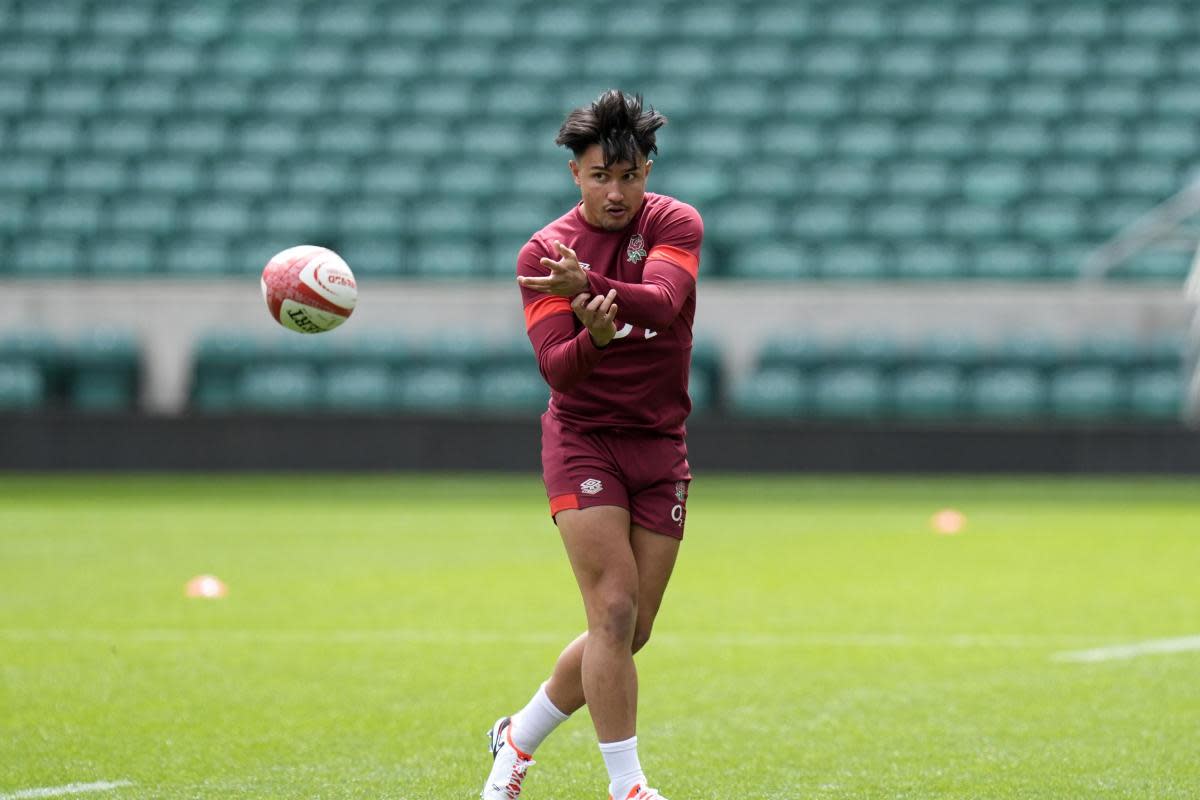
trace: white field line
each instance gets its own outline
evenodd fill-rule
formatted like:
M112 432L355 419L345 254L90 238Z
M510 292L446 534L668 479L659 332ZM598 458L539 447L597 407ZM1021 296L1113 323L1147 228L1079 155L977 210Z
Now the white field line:
M75 783L63 786L26 789L0 795L0 800L23 800L33 798L45 798L87 793L109 791L120 788L133 785L131 781L123 780L119 781L103 781L91 783Z
M1084 663L1091 663L1116 660L1126 660L1146 655L1169 654L1200 651L1200 635L1161 639L1100 647L1091 649L1062 652L1055 654L1053 658L1057 661Z
M0 640L31 642L122 642L138 644L192 644L210 641L264 644L440 644L453 646L502 644L557 645L573 637L575 632L523 632L408 629L348 630L279 630L97 629L0 629ZM787 647L831 648L844 647L871 648L918 648L923 647L960 649L979 648L1025 649L1077 647L1095 643L1101 637L1057 634L966 634L920 635L881 633L763 633L715 632L680 634L666 632L656 635L655 643L668 646L712 646L760 648Z

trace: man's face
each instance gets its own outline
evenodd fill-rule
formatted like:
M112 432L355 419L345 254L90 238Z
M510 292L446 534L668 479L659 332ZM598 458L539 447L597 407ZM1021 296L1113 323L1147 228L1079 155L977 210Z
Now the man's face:
M591 224L606 230L620 230L628 224L641 207L646 189L646 184L653 162L646 160L636 165L623 160L605 167L602 148L599 144L590 146L577 160L570 161L570 166L575 182L581 189L584 218Z

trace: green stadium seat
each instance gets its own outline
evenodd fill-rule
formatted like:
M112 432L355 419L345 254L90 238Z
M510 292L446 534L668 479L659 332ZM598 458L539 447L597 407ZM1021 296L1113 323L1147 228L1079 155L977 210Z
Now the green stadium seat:
M46 399L46 383L42 373L36 364L28 362L0 360L0 412L9 412L19 410L32 410L41 407Z
M106 38L136 38L148 36L157 29L160 17L158 9L150 4L99 4L93 10L91 20L92 31Z
M386 16L380 21L382 25L377 22L377 27L388 33L401 35L407 38L438 40L450 26L451 19L443 8L439 6L412 5L400 4L388 8Z
M988 83L976 82L953 82L942 85L934 89L928 101L928 109L937 119L956 118L974 120L983 120L994 113L998 104L991 87Z
M175 231L179 220L175 201L166 196L140 195L130 197L113 206L111 214L110 225L116 232L167 235Z
M1110 273L1110 277L1117 279L1130 279L1140 281L1166 281L1183 283L1190 270L1193 262L1193 253L1167 250L1150 250L1139 254Z
M876 196L878 192L879 178L877 177L875 164L867 160L849 160L845 161L832 161L815 167L811 177L812 190L815 197L853 200L859 201Z
M25 76L34 77L42 77L52 72L57 65L56 41L50 38L40 37L25 39L23 36L21 40L6 42L4 47L0 49L0 74L9 77Z
M586 7L564 6L543 6L534 15L532 29L534 35L552 41L571 41L591 37L595 28L595 20L592 13Z
M1093 203L1090 210L1089 223L1093 235L1105 239L1116 234L1135 220L1141 217L1151 209L1151 204L1137 198L1125 198L1116 197Z
M1045 29L1057 39L1097 39L1104 36L1111 29L1107 10L1102 4L1071 3L1048 6L1044 20Z
M782 43L773 44L759 40L751 44L732 47L728 57L726 69L730 75L747 80L766 81L780 75L790 75L795 72L797 65L797 58L792 48ZM769 109L765 109L757 113L760 117Z
M750 163L741 165L728 176L734 185L730 188L737 194L771 200L777 202L792 202L809 190L809 182L804 171L795 164L787 161L775 161L770 163Z
M485 274L487 270L484 253L474 243L461 241L424 242L411 256L409 273L425 278L465 278Z
M549 398L549 389L533 364L533 358L531 353L526 367L509 367L487 368L480 373L476 389L476 406L478 410L490 413L515 413L535 412L546 408Z
M813 34L815 6L787 3L789 4L756 4L749 9L748 32L756 40L782 39L787 42L802 41Z
M229 32L233 24L229 6L219 3L208 3L204 4L192 4L173 13L167 21L167 28L170 33L183 40L191 42L212 40L221 38Z
M1080 120L1063 131L1061 135L1060 147L1063 153L1072 156L1090 156L1098 158L1111 158L1120 154L1127 145L1125 132L1120 124L1111 121L1097 120Z
M324 408L337 412L377 412L391 409L395 403L393 377L390 370L384 365L359 364L345 367L334 367L327 371L322 380L322 404Z
M971 261L970 275L978 278L1008 280L1029 280L1044 276L1048 268L1046 255L1042 248L1032 244L1023 242L996 242L982 245L977 248Z
M432 60L433 71L440 79L469 80L484 80L496 72L495 66L503 57L497 52L497 48L491 44L469 41L461 44L450 45L437 49Z
M382 129L369 119L355 118L349 118L318 126L311 138L311 146L322 155L351 158L365 158L371 156L380 148Z
M524 20L505 5L500 4L473 8L469 14L458 14L450 23L457 28L450 28L460 37L488 42L495 41L504 41L516 38L525 32Z
M174 157L170 158L157 158L152 157L138 160L134 165L135 173L133 177L134 186L139 190L145 192L178 196L188 195L198 191L205 184L209 177L200 160Z
M180 277L212 277L236 271L236 264L228 240L221 238L215 232L202 237L177 239L164 249L161 258L162 266L169 275Z
M236 136L236 147L240 152L249 154L253 158L257 158L273 156L286 157L294 156L307 144L312 127L299 122L276 118L269 120L252 120L242 125Z
M277 37L282 38L294 38L301 30L302 19L298 5L286 2L259 2L239 10L238 17L234 24L240 33L263 38Z
M814 42L800 50L800 74L805 77L827 80L852 79L863 73L870 62L861 44L828 40Z
M966 34L967 20L960 6L931 2L921 4L915 3L906 7L896 18L896 28L901 35L907 38L932 39L942 42L951 42L962 38Z
M1082 43L1062 41L1049 43L1041 47L1031 49L1027 55L1025 69L1033 76L1039 79L1062 80L1076 80L1086 77L1090 67L1090 60L1087 46Z
M881 370L868 366L837 366L818 371L812 378L812 408L817 415L825 417L848 418L875 418L883 416L888 410L887 382Z
M1126 43L1112 43L1107 47L1099 49L1094 69L1102 75L1123 79L1153 81L1161 76L1166 59L1161 47L1157 42L1128 42Z
M883 120L857 121L844 124L835 134L837 140L835 146L838 152L855 158L867 158L882 159L889 158L900 149L901 139L899 128L894 122Z
M961 203L945 208L942 217L942 231L949 238L969 244L977 244L981 241L992 241L1008 237L1012 231L1011 213L1003 208L972 203Z
M391 43L377 44L367 45L362 54L362 70L366 76L379 79L405 80L414 79L424 71L426 56L420 47L409 46L398 47Z
M174 75L182 78L194 75L199 71L205 60L204 50L201 45L167 40L160 43L156 40L151 41L140 49L142 70L149 74Z
M94 113L102 108L109 108L123 114L172 116L180 110L180 89L179 80L171 78L147 77L134 80L121 82L114 89L111 103L103 103L103 96L101 92L94 90L94 106L82 113Z
M1010 115L1021 118L1043 120L1058 120L1066 116L1073 107L1072 95L1064 82L1041 80L1032 80L1028 82L1010 84L1005 110Z
M764 344L758 358L758 369L765 370L781 368L786 369L799 369L806 372L833 363L837 353L831 345L810 335L802 334L795 334L768 339Z
M137 345L131 337L114 332L97 332L78 342L70 353L71 368L68 378L68 395L71 407L77 411L102 413L133 410L137 403L139 356Z
M957 175L948 164L934 160L917 160L913 161L897 161L886 165L883 179L889 193L901 199L930 200L956 193L959 187Z
M734 386L733 397L733 408L738 415L749 417L796 417L805 410L808 394L808 384L800 371L795 368L763 368Z
M108 194L113 194L127 188L128 179L126 162L122 159L107 157L96 157L75 159L62 163L60 182L63 189L71 192L94 192Z
M781 106L782 112L789 117L801 119L832 120L847 114L852 110L852 95L837 85L822 81L795 80L782 87Z
M654 56L654 72L661 77L677 79L710 79L719 74L721 64L716 46L711 43L695 40L685 39L679 42L664 46Z
M985 126L983 145L987 153L1004 158L1021 159L1036 161L1044 158L1054 148L1054 138L1046 124L1038 120L1021 119L1010 121L999 121Z
M362 278L395 278L405 273L411 257L403 240L396 236L369 235L354 235L343 240L340 252L353 270L360 283Z
M12 192L0 192L0 233L23 233L29 228L30 205L24 194ZM0 262L0 272L4 271L5 265Z
M1038 172L1038 191L1048 195L1073 195L1085 197L1103 196L1106 190L1107 173L1097 162L1081 160L1069 161L1043 161Z
M392 155L406 159L413 158L431 159L446 156L452 149L453 138L446 122L422 119L415 121L398 123L387 128L383 134L384 153L391 151Z
M745 19L741 9L727 4L701 4L681 7L677 12L675 29L680 36L691 39L720 41L740 39L743 33Z
M82 252L78 242L58 235L20 237L15 243L15 256L12 266L13 272L30 277L58 277L71 275L79 271L83 263Z
M819 126L811 122L784 122L767 126L759 134L759 144L764 154L771 158L810 158L825 146L824 139Z
M480 157L497 159L514 158L520 159L522 155L528 148L528 144L533 137L525 125L520 122L513 122L497 120L489 122L481 122L468 128L462 135L461 139L464 152L471 154L473 160Z
M744 123L711 121L692 126L684 142L684 148L691 158L712 159L722 159L737 161L747 158L753 149L754 137Z
M911 126L908 139L908 148L918 156L947 161L974 155L978 147L978 135L967 121L942 121L918 122Z
M964 248L948 243L929 242L904 246L897 250L894 263L898 277L905 279L936 280L951 280L963 277L967 273L968 259Z
M876 68L879 75L894 79L900 78L912 80L931 80L943 75L945 67L942 53L933 43L917 42L907 42L887 48L880 53Z
M1200 145L1200 137L1195 129L1194 120L1171 119L1165 121L1151 122L1139 124L1134 133L1134 145L1137 153L1158 159L1176 159L1186 162Z
M316 195L323 192L331 196L348 196L358 193L361 183L361 176L353 160L334 156L317 160L302 159L288 163L284 178L284 184L291 193L299 195Z
M1114 417L1122 410L1124 403L1124 391L1117 368L1103 366L1086 366L1082 367L1067 367L1058 370L1052 375L1049 386L1050 408L1055 417L1067 419L1093 419Z
M364 162L361 186L362 190L371 194L392 197L414 197L423 195L430 187L430 181L425 165L420 161L411 157L402 158L371 159Z
M973 46L956 48L949 53L951 74L966 78L1002 82L1017 73L1020 62L1015 49L1009 42L1003 41L976 42Z
M965 395L965 381L960 370L951 366L917 366L902 369L896 374L894 388L894 408L897 415L904 418L927 419L953 419L961 414Z
M245 202L249 197L264 196L278 193L280 182L276 162L271 159L257 159L241 158L215 163L211 170L211 184L214 191L220 196L235 202Z
M867 208L865 216L865 231L872 237L897 243L917 239L926 239L931 235L934 225L933 215L928 207L917 202L908 201L874 203Z
M887 277L891 260L882 246L872 243L858 243L849 242L840 244L831 244L822 248L818 257L819 274L824 278L838 280L846 279L865 280L880 280Z
M727 197L731 192L732 180L724 170L721 160L717 160L711 163L691 163L686 170L670 170L661 180L655 175L655 190L684 199L691 204L703 208L708 204ZM529 230L536 230L540 224ZM553 215L544 219L553 219Z
M104 212L103 202L97 197L85 195L44 196L38 204L35 214L36 225L40 230L78 236L86 235L95 231L100 227Z
M777 236L780 231L780 217L778 208L772 203L767 201L741 200L715 206L708 214L710 229L726 241L742 243Z
M738 81L720 81L712 83L707 87L708 97L712 107L719 108L725 113L741 121L757 123L769 116L777 113L778 102L775 91L770 86L764 86L760 80L751 79Z
M1128 373L1129 395L1129 411L1135 418L1149 420L1178 420L1183 414L1186 385L1183 372L1177 368L1166 368L1135 369Z
M52 178L55 174L55 163L49 156L24 156L5 163L4 169L0 169L0 191L23 195L22 200L26 200L28 195L42 192L51 185Z
M1147 105L1146 93L1139 83L1133 81L1123 82L1103 81L1105 82L1082 86L1079 92L1079 110L1085 115L1109 115L1137 119L1142 115Z
M1003 205L1031 193L1032 189L1033 177L1022 162L1012 161L998 161L973 164L965 168L962 179L963 194L970 202L991 205Z
M1030 367L989 367L978 370L967 383L967 398L970 414L981 418L1000 419L1034 420L1045 413L1046 395L1046 383L1037 370Z
M984 359L984 351L975 337L955 328L949 331L937 332L926 336L913 347L908 362L908 367L951 367L963 374L981 364Z
M436 413L451 413L460 411L474 403L474 388L467 372L462 368L446 366L429 366L424 368L410 369L401 373L395 383L399 406L406 410Z
M107 106L105 88L101 81L90 78L72 78L49 79L42 86L40 97L41 111L51 115L84 116L95 115Z
M339 113L382 122L393 117L402 105L401 88L391 81L375 79L353 80L339 81L331 90L332 100Z
M859 91L857 109L859 116L867 118L894 117L905 117L911 114L913 110L924 107L930 91L923 87L920 82L909 80L896 82L881 79L862 86Z
M895 24L891 9L874 4L852 4L831 7L826 20L826 31L836 38L863 39L872 41L882 39L891 35Z
M411 211L411 229L434 239L450 236L466 237L476 235L480 214L474 203L467 199L455 198L420 204Z
M1173 40L1185 35L1195 25L1194 21L1181 10L1185 8L1191 10L1187 4L1155 3L1157 4L1133 5L1125 10L1119 20L1119 31L1131 39L1162 40Z
M295 61L292 68L296 74L315 81L324 80L335 80L352 72L356 67L356 54L351 53L343 42L330 40L322 35L322 43L309 45L305 48L303 57Z
M244 370L237 382L234 401L237 408L261 412L296 413L309 411L316 407L321 397L321 383L318 371L311 366L302 364L266 366Z
M262 229L281 238L289 237L294 241L320 241L326 239L335 227L329 205L320 197L308 199L300 197L268 204L264 207L261 220ZM238 225L230 224L224 232L246 233L259 221L248 211Z
M210 156L225 153L231 142L231 134L228 121L223 118L186 118L164 122L161 131L161 142L164 149L170 153L197 156Z
M18 22L18 28L24 33L55 35L64 36L80 32L83 28L86 15L86 6L78 2L63 2L59 0L42 0L44 1L22 7Z
M267 83L258 90L252 103L254 107L260 108L273 115L306 118L319 114L327 108L328 102L325 90L321 84L310 79L288 78Z
M244 200L228 198L195 201L186 209L185 216L187 227L194 231L216 235L237 235L246 233L256 226L257 220L253 213L251 204Z
M795 208L790 215L789 231L797 237L805 241L822 240L826 241L846 239L859 233L860 216L853 204L845 201L823 201L815 199L810 202Z
M547 84L520 82L501 82L491 86L483 98L484 110L490 115L498 117L526 118L545 114L547 109L555 107L555 95ZM596 59L602 63L609 60L605 52L605 59Z
M65 154L76 151L84 140L80 123L72 118L51 116L53 117L28 117L17 121L15 128L15 142L18 149L31 153Z
M1200 101L1197 100L1189 82L1183 81L1162 82L1155 86L1151 97L1150 106L1157 115L1165 117L1172 117L1195 118L1196 114L1200 112Z
M1068 198L1063 198L1056 200L1047 199L1023 205L1018 213L1017 223L1019 232L1030 239L1037 241L1067 241L1078 238L1085 231L1088 220L1080 204Z
M811 252L799 243L778 240L762 244L755 244L737 248L728 260L727 273L731 278L758 280L791 280L815 277L815 263Z
M1109 169L1113 191L1125 195L1135 195L1154 200L1164 200L1184 187L1186 178L1185 173L1172 162L1164 161L1135 160L1125 164L1117 164Z
M143 276L160 270L160 262L154 240L148 237L122 237L120 238L105 238L93 242L88 249L92 274L98 277Z

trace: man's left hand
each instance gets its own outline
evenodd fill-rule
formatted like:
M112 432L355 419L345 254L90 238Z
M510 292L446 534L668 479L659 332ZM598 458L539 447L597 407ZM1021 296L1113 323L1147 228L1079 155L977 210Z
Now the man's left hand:
M562 258L558 262L546 257L540 260L541 265L551 270L549 275L540 277L518 276L518 282L522 287L548 294L571 298L590 290L586 274L579 262L575 251L556 240L555 245Z

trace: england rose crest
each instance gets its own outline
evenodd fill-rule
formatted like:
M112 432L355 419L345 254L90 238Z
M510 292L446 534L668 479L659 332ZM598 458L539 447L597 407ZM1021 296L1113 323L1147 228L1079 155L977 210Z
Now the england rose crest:
M627 250L627 259L631 262L636 264L646 257L646 252L643 237L639 234L635 234L630 241Z

